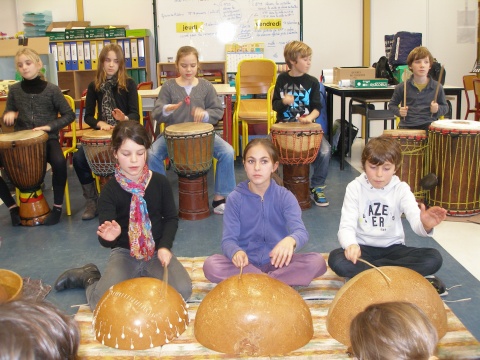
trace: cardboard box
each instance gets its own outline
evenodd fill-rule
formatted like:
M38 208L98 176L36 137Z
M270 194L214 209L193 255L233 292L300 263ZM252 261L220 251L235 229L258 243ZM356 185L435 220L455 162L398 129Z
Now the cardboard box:
M49 54L49 38L45 37L35 37L37 38L15 39L10 39L0 40L0 57L14 56L21 48L28 47L35 50L39 55L45 54Z
M113 26L110 27L105 29L105 38L121 38L126 37L126 29L129 27L126 25L120 25L122 26L117 26L113 27Z
M333 77L333 83L337 85L340 80L345 80L368 79L375 79L375 68L371 67L334 67L333 72L334 76Z
M46 32L46 36L50 38L50 40L66 40L66 30L71 29L75 27L86 27L90 25L90 21L67 21L63 22L53 22L47 27ZM64 29L62 30L53 30L55 29ZM83 28L82 31L83 33Z
M374 79L358 80L358 79L354 81L354 87L357 88L386 88L388 85L388 80L386 79Z
M105 27L101 26L93 26L85 28L85 38L88 39L105 38Z

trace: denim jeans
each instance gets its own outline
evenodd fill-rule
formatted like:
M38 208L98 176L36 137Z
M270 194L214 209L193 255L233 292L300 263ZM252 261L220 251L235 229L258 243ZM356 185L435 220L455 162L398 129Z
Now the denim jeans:
M311 165L313 170L310 182L310 186L313 188L325 185L326 177L327 179L329 163L331 155L331 147L329 143L325 137L322 137L321 145L316 158Z
M137 259L131 256L129 249L121 248L112 248L106 267L99 281L87 287L86 294L89 305L93 312L98 302L106 291L111 287L125 280L141 277L150 277L163 280L164 267L161 264L157 256L157 250L151 259L147 261ZM168 266L168 283L180 293L186 302L191 295L192 291L192 284L189 274L177 258L173 255Z
M217 160L214 194L226 197L235 188L236 184L234 172L234 150L230 144L217 135L215 135L214 144L214 151L213 155ZM165 175L164 160L168 157L167 145L164 136L159 136L148 151L148 165L151 170L159 173Z

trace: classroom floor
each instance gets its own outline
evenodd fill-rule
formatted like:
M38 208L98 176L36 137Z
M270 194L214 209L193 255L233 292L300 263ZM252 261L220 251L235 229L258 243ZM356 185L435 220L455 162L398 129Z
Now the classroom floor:
M11 227L9 215L5 205L0 205L0 267L15 271L24 277L39 279L52 286L59 274L68 268L82 266L87 263L95 263L102 272L107 261L109 250L100 246L95 233L98 224L97 220L81 221L84 203L81 188L71 166L68 171L72 211L72 216L63 215L60 223L51 227L44 226L32 227ZM444 298L455 313L476 338L480 340L480 268L478 264L478 247L474 241L480 237L474 233L480 229L480 225L460 223L444 222L436 230L434 238L420 238L412 232L406 221L404 225L408 245L434 247L440 251L444 259L443 266L437 274L448 287L462 285L449 290L449 295ZM337 233L346 185L358 175L358 160L363 141L359 139L354 142L353 157L349 158L344 171L340 171L338 158L333 157L330 164L326 193L331 206L324 208L314 206L302 213L304 222L310 234L310 241L301 251L313 251L327 253L338 247ZM176 256L206 256L221 252L220 245L222 226L222 217L212 213L207 219L196 221L180 220L179 227L173 249ZM85 304L86 300L84 290L80 289L58 292L52 289L46 298L68 313L73 314L77 311L76 305ZM47 172L45 180L47 187L44 193L50 205L53 195L49 187L51 183L51 172ZM245 173L239 158L235 165L237 182L245 180ZM167 175L173 188L174 194L178 194L177 177L173 171L168 171ZM210 202L213 194L213 176L210 171L208 179Z

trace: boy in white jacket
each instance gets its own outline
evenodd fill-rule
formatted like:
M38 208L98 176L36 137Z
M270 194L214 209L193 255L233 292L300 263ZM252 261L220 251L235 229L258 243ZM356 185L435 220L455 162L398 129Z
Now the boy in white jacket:
M424 276L431 275L440 269L443 260L439 252L432 248L418 248L406 246L401 217L403 212L416 234L424 237L433 235L433 228L446 218L446 210L437 206L426 209L424 204L420 204L420 209L408 184L401 181L395 174L401 162L401 148L398 142L390 137L380 136L369 141L362 152L362 166L365 171L347 186L338 234L338 238L342 248L336 249L330 253L328 262L330 267L337 275L350 278L371 267L367 264L357 261L360 257L376 266L402 266L416 271ZM432 283L439 281L433 277Z

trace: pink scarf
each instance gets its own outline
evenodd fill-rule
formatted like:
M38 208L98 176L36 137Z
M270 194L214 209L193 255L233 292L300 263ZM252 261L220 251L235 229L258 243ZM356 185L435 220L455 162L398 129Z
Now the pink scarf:
M155 250L155 243L153 239L151 228L151 222L148 214L147 205L144 199L145 190L149 177L149 173L148 166L145 164L138 182L134 182L123 175L117 163L115 170L115 177L122 189L132 194L130 206L130 210L129 227L128 231L130 246L130 254L137 259L143 259L147 261L151 259Z

